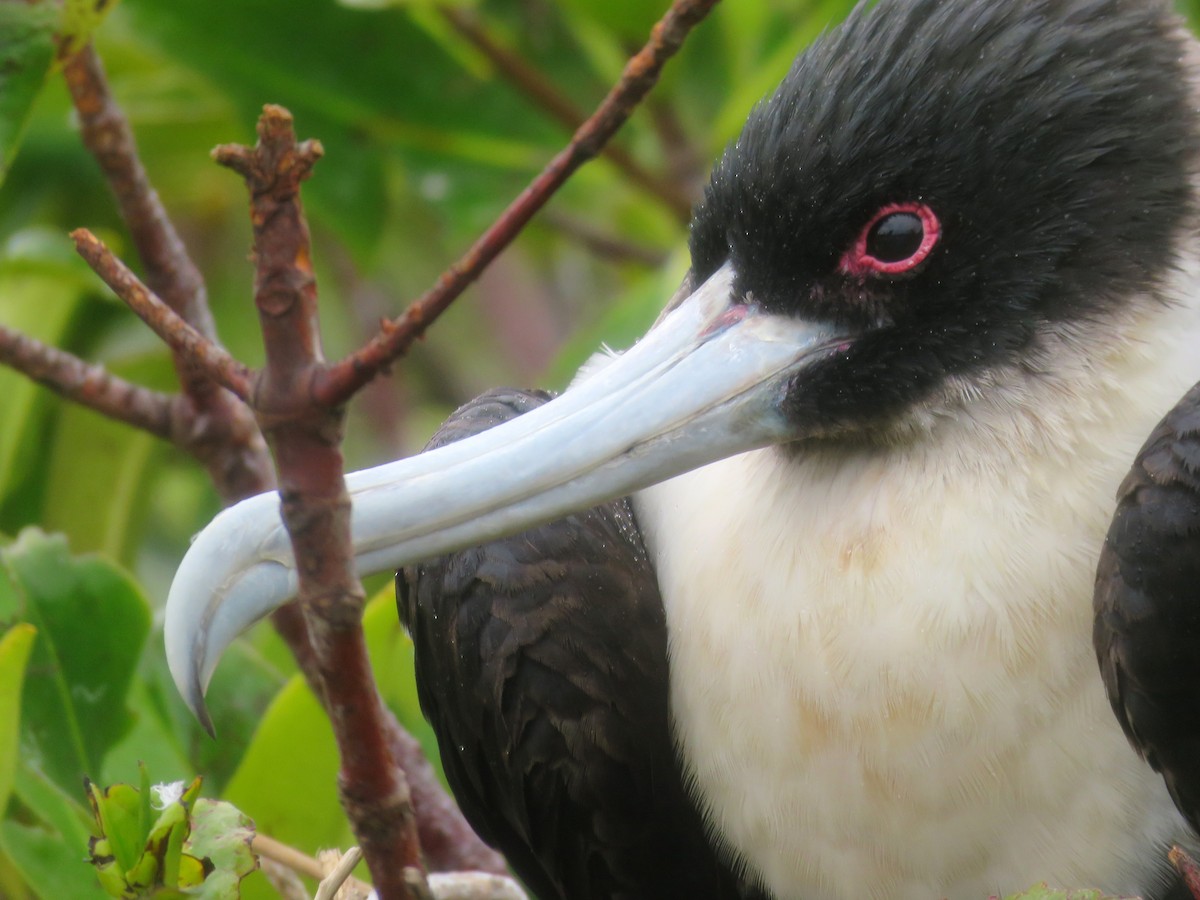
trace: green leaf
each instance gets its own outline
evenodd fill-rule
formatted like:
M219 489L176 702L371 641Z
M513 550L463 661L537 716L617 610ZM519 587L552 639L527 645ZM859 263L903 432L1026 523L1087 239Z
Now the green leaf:
M92 847L93 864L97 862L97 856L113 857L118 868L118 876L132 870L137 864L142 854L147 837L146 823L143 817L141 793L129 784L118 784L102 789L88 779L85 783L87 795L97 826L97 840Z
M86 774L100 772L107 751L128 731L133 722L125 700L150 623L148 606L135 585L115 566L98 558L70 556L64 539L27 528L0 556L22 592L26 618L39 629L33 660L24 686L22 726L23 745L32 753L33 761L66 790L76 789Z
M18 741L21 709L20 700L27 662L34 644L37 629L27 624L17 624L9 630L0 641L0 815L6 809L13 785L18 759Z
M61 838L42 829L7 820L0 823L0 846L9 856L26 882L38 896L47 900L66 898L73 900L107 900L108 894L98 885L94 869L81 862L87 843L67 844Z
M14 795L48 829L56 835L58 840L71 845L72 851L71 859L76 863L82 859L79 849L85 847L89 835L88 824L90 815L78 797L79 786L69 792L56 785L48 776L23 758L18 766L18 774L14 787Z
M193 858L210 860L214 868L197 891L189 891L189 896L222 900L239 896L238 885L243 878L257 868L258 862L249 846L254 835L254 823L230 803L201 798L196 803L192 816L192 832L183 849Z
M47 415L55 402L45 389L14 371L0 368L0 506L13 530L29 522L29 510L36 507L46 459L44 434ZM0 272L0 320L9 328L50 344L61 344L82 301L82 293L78 284L57 273L10 270L6 260L5 270ZM14 4L0 3L0 10Z
M59 413L47 464L47 481L40 524L49 531L71 531L76 552L96 552L123 562L132 562L136 551L137 528L147 486L147 469L161 444L152 436L77 405L65 405ZM89 448L87 466L79 465L78 448L85 445Z
M58 21L58 9L50 4L36 5L20 2L0 3L0 74L0 183L3 182L20 141L32 107L51 70L55 49L54 39Z
M71 796L25 760L19 763L14 790L16 796L37 822L19 822L11 820L0 821L0 848L23 879L39 897L90 900L107 896L97 883L94 870L83 862L89 838L86 810Z

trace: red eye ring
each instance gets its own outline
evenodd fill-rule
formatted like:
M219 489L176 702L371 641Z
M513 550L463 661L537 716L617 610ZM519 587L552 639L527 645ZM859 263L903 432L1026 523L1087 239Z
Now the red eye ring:
M939 219L927 204L915 202L906 202L886 205L874 214L861 231L854 243L843 256L839 264L839 272L855 276L878 275L899 275L911 271L926 259L940 238L941 228ZM894 216L901 217L906 221L917 220L921 229L919 241L916 247L901 258L895 259L880 259L868 249L879 225Z

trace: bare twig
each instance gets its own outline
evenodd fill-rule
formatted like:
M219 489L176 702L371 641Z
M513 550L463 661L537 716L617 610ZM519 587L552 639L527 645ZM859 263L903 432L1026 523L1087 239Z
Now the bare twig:
M446 21L492 63L502 76L536 105L568 129L574 131L584 123L586 118L570 99L553 87L552 80L521 57L500 44L488 33L472 10L453 6L439 6L438 10ZM674 182L651 172L620 146L609 143L601 151L631 182L661 202L682 225L690 220L691 200Z
M144 285L96 236L86 229L77 229L71 233L78 252L109 287L165 342L177 353L186 356L212 379L246 401L251 395L253 372L191 326Z
M88 45L65 64L64 75L80 120L82 140L99 164L109 183L139 255L146 267L146 280L149 287L198 331L211 339L216 335L202 277L188 255L140 161L131 128L109 91L102 64L92 45ZM207 381L201 373L196 373L199 381Z
M329 873L320 882L313 900L332 900L349 878L354 868L362 858L362 851L357 847L350 847L338 860Z
M353 571L349 524L350 502L345 487L340 441L344 414L342 407L314 404L310 381L323 367L308 231L299 200L299 187L322 152L318 142L296 143L290 112L269 104L258 122L258 142L253 149L231 145L216 148L214 158L242 174L250 191L256 265L255 294L268 360L255 397L256 412L276 461L285 520L299 565L299 593L341 759L339 786L342 803L365 856L378 894L384 900L409 897L403 868L423 866L408 784L390 754L385 713L375 688L360 622L365 594Z
M208 351L203 341L180 345L174 355L184 393L168 397L127 383L102 369L20 335L0 334L0 359L75 401L172 441L204 463L219 493L227 503L274 488L276 480L264 442L249 407L209 380L202 361ZM64 73L80 119L82 138L105 175L143 263L151 291L141 290L152 305L155 293L203 338L216 339L203 280L169 219L140 162L131 128L109 89L101 62L90 44L66 63ZM505 871L503 860L478 840L441 786L415 740L386 712L389 741L393 747L417 748L406 760L413 768L420 826L433 837L433 864ZM273 613L272 621L291 649L314 692L324 701L324 688L301 608L293 603ZM125 268L89 240L88 248L119 272ZM156 310L168 329L189 333L166 313ZM251 373L232 362L240 389Z
M83 142L96 159L107 180L143 264L148 287L197 332L215 343L216 333L203 280L171 222L140 161L131 127L110 91L100 58L90 43L65 62L64 75L78 114ZM205 466L220 496L228 503L273 488L274 477L264 442L248 408L211 379L197 356L177 351L172 355L185 400L178 406L188 414L178 417L179 444Z
M172 440L174 435L175 398L128 382L114 375L101 366L89 363L70 354L0 325L0 361L63 396L108 417L125 423L166 440Z
M323 405L334 406L344 402L362 386L401 355L511 241L571 175L602 148L655 83L665 62L678 50L688 33L720 0L676 0L663 18L657 23L647 44L629 61L618 84L611 90L597 110L575 133L567 147L560 152L466 253L439 277L436 284L397 318L383 324L380 333L360 350L327 369L314 385L314 395Z
M272 860L296 872L319 881L327 874L318 860L289 845L264 834L255 832L250 846L254 853Z

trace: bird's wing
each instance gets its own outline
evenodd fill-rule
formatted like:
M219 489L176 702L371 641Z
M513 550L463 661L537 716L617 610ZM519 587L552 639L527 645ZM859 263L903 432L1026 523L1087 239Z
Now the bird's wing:
M666 628L657 584L626 499L612 502L530 531L404 569L397 578L400 614L414 640L419 701L436 732L446 775L465 814L481 835L505 854L516 871L541 898L741 897L736 880L709 845L701 819L684 787L669 727ZM549 399L546 394L493 390L459 410L434 437L431 446L449 443L527 411Z
M1178 808L1195 828L1200 828L1200 387L1195 386L1153 431L1118 493L1118 507L1100 558L1095 595L1094 642L1107 693L1120 723L1135 748L1162 775Z

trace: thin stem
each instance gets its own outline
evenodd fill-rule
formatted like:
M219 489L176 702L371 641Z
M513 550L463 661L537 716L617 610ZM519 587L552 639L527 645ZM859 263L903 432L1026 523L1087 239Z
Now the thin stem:
M252 388L252 371L196 330L144 285L96 236L86 229L77 229L71 233L78 252L107 285L175 352L188 358L213 381L223 386L243 400L249 399Z
M100 365L89 363L71 354L0 325L0 361L66 398L108 417L167 440L173 440L177 407L176 398L123 380Z
M382 900L409 900L404 869L423 866L415 816L407 780L392 756L387 735L389 722L376 689L360 623L365 594L354 572L350 532L350 501L345 486L341 441L345 408L315 403L310 382L323 368L315 278L312 270L310 238L298 191L322 153L319 142L296 142L291 114L281 107L268 105L259 120L256 147L218 146L213 157L242 175L250 191L256 267L255 294L267 361L255 398L255 409L275 459L279 477L283 519L300 565L298 598L312 644L321 691L340 751L339 794Z

